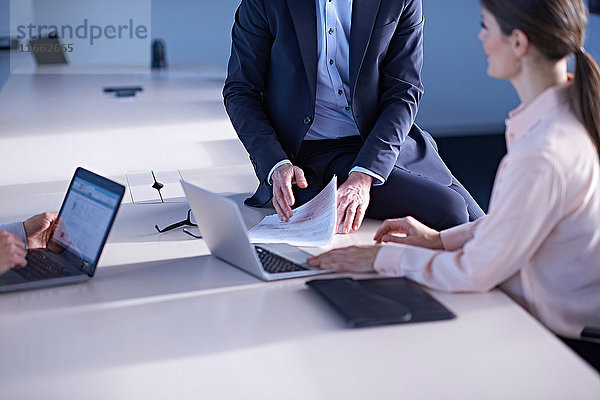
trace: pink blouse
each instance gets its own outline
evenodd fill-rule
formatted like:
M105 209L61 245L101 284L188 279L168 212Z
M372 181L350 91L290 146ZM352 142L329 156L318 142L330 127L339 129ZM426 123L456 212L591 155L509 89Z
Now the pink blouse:
M489 214L475 222L465 224L440 232L445 250L433 250L389 243L382 247L375 260L375 270L381 274L406 277L436 290L466 292L471 291L487 291L499 285L510 296L556 333L576 339L585 325L600 326L600 166L596 151L586 131L570 107L569 84L549 88L527 107L521 106L512 112L506 122L506 138L508 153L500 164L494 184Z

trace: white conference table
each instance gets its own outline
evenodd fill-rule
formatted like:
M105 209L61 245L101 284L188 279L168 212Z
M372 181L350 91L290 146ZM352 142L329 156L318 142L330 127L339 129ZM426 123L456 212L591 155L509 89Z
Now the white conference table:
M450 321L361 329L346 329L340 318L298 279L266 283L210 256L202 240L193 239L178 230L159 235L153 229L183 218L189 206L180 198L164 204L135 204L126 196L94 278L83 284L0 295L0 399L108 399L330 399L335 397L353 399L600 399L600 377L546 329L499 290L481 294L431 293L459 317ZM38 212L58 209L74 168L81 165L126 184L127 171L178 170L185 179L234 198L239 204L255 188L256 180L245 153L226 118L220 98L222 81L189 74L143 75L36 75L13 75L0 93L0 196L0 223L21 219ZM331 247L369 243L378 223L368 219L359 232L335 237ZM143 84L144 93L125 101L102 95L101 87L113 84ZM241 208L249 227L273 210ZM314 254L326 249L312 248Z

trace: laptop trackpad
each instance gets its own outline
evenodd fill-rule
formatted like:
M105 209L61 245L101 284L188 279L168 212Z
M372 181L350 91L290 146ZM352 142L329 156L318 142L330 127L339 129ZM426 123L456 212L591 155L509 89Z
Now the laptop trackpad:
M284 258L297 264L302 266L307 267L306 261L308 257L312 257L313 255L305 251L298 248L285 243L262 244L256 243L256 245L261 247Z

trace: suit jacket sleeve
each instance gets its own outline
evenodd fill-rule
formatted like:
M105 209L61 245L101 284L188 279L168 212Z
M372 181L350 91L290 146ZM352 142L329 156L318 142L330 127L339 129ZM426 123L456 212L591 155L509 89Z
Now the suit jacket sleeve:
M423 61L423 24L422 5L420 0L407 0L394 34L390 42L381 70L381 77L380 114L373 128L367 138L353 165L368 169L387 179L396 162L402 145L412 127L417 114L419 101L423 91L421 80L421 72Z
M260 181L264 183L271 168L278 162L289 157L284 151L270 122L263 100L266 71L269 61L273 37L270 30L264 5L262 0L243 0L236 13L232 34L232 46L228 69L228 74L223 91L225 106L234 127L241 141L250 155L250 159Z

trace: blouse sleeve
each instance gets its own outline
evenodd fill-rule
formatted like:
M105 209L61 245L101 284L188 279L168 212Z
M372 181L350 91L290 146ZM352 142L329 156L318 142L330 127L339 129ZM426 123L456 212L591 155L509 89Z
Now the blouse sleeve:
M527 155L502 163L495 185L490 213L476 225L469 224L446 234L445 246L452 251L434 250L402 245L386 245L381 248L375 261L375 270L383 274L395 276L404 276L437 290L456 291L487 291L506 280L519 270L535 253L558 222L564 206L564 176L553 161L541 155ZM457 246L466 239L463 247Z
M455 227L441 231L440 233L443 246L445 250L451 251L459 249L463 247L463 245L473 238L475 229L481 222L487 216L484 216L475 221L459 225Z

